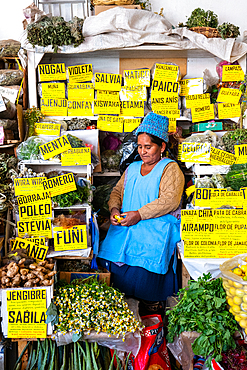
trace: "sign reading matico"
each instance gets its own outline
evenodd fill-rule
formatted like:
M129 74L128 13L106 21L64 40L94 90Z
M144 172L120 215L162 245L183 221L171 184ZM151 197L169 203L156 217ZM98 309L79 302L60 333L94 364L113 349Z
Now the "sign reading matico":
M193 143L185 142L183 143L182 144L182 149L181 160L185 162L202 163L210 163L210 152L211 144L209 143Z
M148 69L140 69L138 70L124 70L123 74L124 78L124 85L127 86L141 85L146 86L150 86L150 70Z
M19 238L17 237L14 242L13 247L12 245L12 250L19 249L26 249L27 252L30 257L39 260L44 260L45 258L49 247L44 245L38 245L26 239Z
M51 197L62 194L72 191L76 190L76 185L73 173L69 173L64 175L54 177L47 180L43 182L43 191L47 191L50 192Z
M86 225L79 225L73 227L69 229L65 229L61 227L56 227L53 229L54 237L54 247L55 251L68 250L82 249L86 249L87 247L87 236Z
M43 156L44 160L54 157L54 156L63 152L69 149L71 149L71 145L66 135L64 135L54 140L40 146L39 149L41 153Z

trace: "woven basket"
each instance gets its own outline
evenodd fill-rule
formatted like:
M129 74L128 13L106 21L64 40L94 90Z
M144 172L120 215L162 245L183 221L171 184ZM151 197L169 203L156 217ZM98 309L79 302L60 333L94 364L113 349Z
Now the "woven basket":
M190 30L197 33L205 35L208 38L212 38L221 37L217 29L216 28L206 27L193 27L188 30Z
M92 0L94 1L90 1L92 2L94 6L103 5L116 5L120 6L125 5L132 5L134 2L134 0Z

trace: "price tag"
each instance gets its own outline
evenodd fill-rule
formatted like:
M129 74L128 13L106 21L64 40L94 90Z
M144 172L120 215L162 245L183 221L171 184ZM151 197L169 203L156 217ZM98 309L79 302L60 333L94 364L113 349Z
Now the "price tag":
M136 85L134 86L123 86L120 92L120 99L123 101L129 101L133 100L135 101L142 100L146 101L147 97L146 86Z
M204 93L206 94L200 94L190 95L186 96L186 108L189 109L193 107L200 107L210 105L210 94L208 93Z
M150 70L148 69L140 69L136 70L124 70L123 74L124 78L124 85L127 86L133 86L140 85L148 87L150 86Z
M218 118L221 119L226 119L231 118L240 117L241 113L241 111L240 104L222 103L218 103Z
M50 178L43 182L43 191L47 191L50 192L51 197L62 194L67 193L71 191L73 191L77 189L73 173L69 173L67 174Z
M243 144L239 145L235 145L234 147L236 159L236 163L238 164L247 163L247 144Z
M45 220L25 221L18 221L17 224L18 232L18 236L21 237L25 236L26 234L30 236L36 237L37 236L41 236L49 238L52 238L52 230L51 219L47 219Z
M112 91L98 90L97 93L97 100L102 101L119 101L119 92L117 91Z
M64 166L75 166L86 165L91 164L91 151L89 147L85 148L73 148L61 154L61 165Z
M43 155L44 160L46 160L55 156L69 149L71 149L71 145L66 135L64 135L52 141L51 141L39 146L40 153Z
M178 70L179 72L178 66L172 65L162 64L156 63L155 68L154 80L173 81L177 81L178 77Z
M93 69L92 64L84 64L82 65L68 66L67 69L68 72L69 82L75 83L80 82L84 82L91 81L93 77Z
M68 100L80 100L93 101L94 99L94 84L92 83L69 83L67 84L68 96Z
M118 115L120 114L120 101L104 101L94 100L94 114L97 115L111 114Z
M42 86L42 98L56 98L65 99L65 83L61 82L59 83L43 83Z
M43 182L46 181L46 177L36 177L32 178L20 178L14 179L14 184L15 196L24 195L28 193L30 194L43 192Z
M179 81L180 85L180 96L184 96L198 94L203 94L203 78L193 78L191 79L184 79Z
M182 146L181 160L185 162L200 163L209 164L210 162L210 152L211 144L207 143L190 143L184 142L183 141Z
M141 123L141 119L139 118L134 118L130 119L132 118L126 119L124 117L123 121L124 127L124 132L131 132L137 128L140 124Z
M51 122L36 122L34 125L34 131L36 135L56 136L60 136L61 126L61 124L55 124Z
M54 235L54 250L57 251L69 250L86 249L87 247L87 236L86 225L80 225L76 226L73 226L73 227L69 229L65 229L61 227L54 227L53 231Z
M198 207L202 207L219 208L223 206L233 206L237 208L242 208L243 206L244 199L243 192L241 191L227 191L227 189L223 189L201 188L196 188L195 191L195 206Z
M38 65L39 79L40 82L45 81L51 81L62 80L66 80L67 76L66 77L65 63L61 63L57 64L40 64Z
M98 118L97 125L97 129L101 130L102 131L119 132L123 132L123 118L121 117L117 117L104 115L100 115Z
M152 81L151 96L153 98L159 96L178 96L179 88L179 83L177 82L172 81L156 80L155 79Z
M79 100L68 100L68 116L93 116L93 101Z
M40 101L41 109L41 113L46 116L67 116L67 99L63 99L55 98L56 99L50 98L41 98Z
M176 118L169 118L169 121L168 132L176 132Z
M140 117L144 117L144 101L122 101L120 102L121 110L120 109L121 116Z
M12 86L0 86L0 94L1 96L6 98L11 101L14 105L16 100L19 90L22 90L20 86L17 86L12 88Z
M235 163L236 161L236 156L235 156L232 154L222 150L212 147L211 146L210 155L210 164L213 165L231 165Z
M220 91L217 98L217 102L222 102L227 103L238 104L241 96L241 91L237 89L231 88L223 88L223 86L220 90Z
M101 90L120 91L121 89L122 77L123 76L119 74L101 73L95 73L95 89L97 90Z
M26 250L29 257L42 261L45 260L49 247L44 245L38 245L26 239L16 237L14 243L12 247L12 250L20 249L24 249Z
M212 104L210 104L206 106L196 107L191 108L192 120L193 124L195 122L199 122L204 121L211 120L215 118L214 113L214 105Z
M222 82L241 81L245 80L244 79L244 72L241 67L240 65L223 65L222 78Z

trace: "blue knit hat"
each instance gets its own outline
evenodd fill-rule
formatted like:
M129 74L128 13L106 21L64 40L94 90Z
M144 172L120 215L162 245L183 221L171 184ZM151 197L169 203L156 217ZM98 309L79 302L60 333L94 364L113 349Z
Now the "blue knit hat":
M142 122L138 127L136 131L136 135L139 133L146 133L151 134L161 139L165 142L168 142L168 127L169 121L167 117L151 112L145 116L145 117Z

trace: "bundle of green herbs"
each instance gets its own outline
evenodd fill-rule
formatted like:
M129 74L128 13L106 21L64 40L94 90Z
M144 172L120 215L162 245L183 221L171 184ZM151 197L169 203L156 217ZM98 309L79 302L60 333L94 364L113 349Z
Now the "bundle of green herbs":
M222 136L223 143L225 144L226 151L227 151L234 154L234 147L235 145L246 144L247 142L247 130L245 129L240 129L240 128L233 131L229 131Z
M209 27L216 28L218 25L218 17L213 11L209 10L205 11L206 10L199 8L195 8L192 12L185 25L181 23L180 22L179 26L184 26L188 28L197 27Z
M225 179L227 183L227 186L231 187L232 189L236 191L240 190L240 188L245 187L247 187L247 164L233 164L231 167L229 172L225 175Z
M87 202L90 195L90 189L88 185L86 185L82 187L77 184L76 183L77 190L71 191L70 192L52 197L53 202L59 206L60 207L69 207L78 203L82 203Z
M179 290L178 296L178 302L176 306L167 312L169 324L168 325L168 342L173 342L174 338L185 331L194 331L200 333L200 336L193 342L192 347L194 354L207 358L206 362L209 368L212 369L211 364L212 357L217 361L221 361L222 357L222 352L226 351L230 348L235 348L236 344L233 337L236 331L238 331L238 326L233 316L227 309L226 294L222 284L222 278L211 279L211 274L209 273L198 278L198 281L189 280L188 287Z

